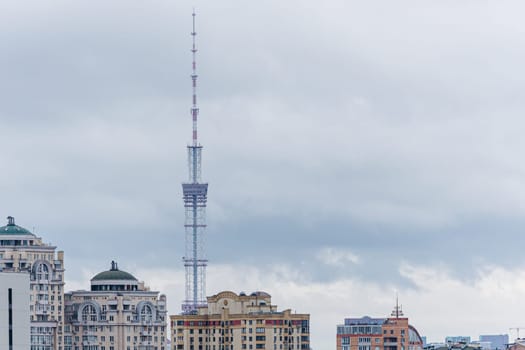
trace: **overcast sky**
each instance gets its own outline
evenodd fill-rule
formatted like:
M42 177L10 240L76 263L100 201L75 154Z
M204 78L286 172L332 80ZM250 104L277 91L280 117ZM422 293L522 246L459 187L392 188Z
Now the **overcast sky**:
M346 317L386 316L394 306L396 291L412 324L431 341L441 341L447 335L499 334L524 324L525 260L523 250L525 223L525 118L525 22L523 1L449 0L203 1L133 0L23 1L8 0L0 2L0 216L14 215L18 223L65 251L67 289L88 288L91 275L108 268L111 260L168 296L169 313L178 313L183 295L184 214L180 184L187 179L186 146L191 139L190 107L191 103L191 10L197 7L200 131L203 147L203 178L209 182L207 253L210 260L207 295L224 290L269 292L278 306L312 314L312 346L316 349L334 349L336 325Z

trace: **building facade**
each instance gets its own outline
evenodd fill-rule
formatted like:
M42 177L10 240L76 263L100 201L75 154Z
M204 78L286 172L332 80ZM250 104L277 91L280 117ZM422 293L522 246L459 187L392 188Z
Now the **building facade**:
M448 344L470 344L471 342L471 337L469 336L446 336L445 339L445 343Z
M309 328L310 314L294 314L290 310L278 311L277 306L271 304L271 296L264 292L255 292L249 295L243 293L237 294L228 290L207 298L207 306L199 307L196 314L171 315L171 344L172 350L234 350L248 349L287 350L310 349L310 332Z
M167 350L167 320L166 297L155 291L151 291L129 273L118 269L117 263L112 262L111 269L98 274L91 279L91 287L89 291L73 291L65 294L66 320L64 341L65 345L64 350Z
M423 350L423 341L417 330L409 324L408 318L405 318L397 305L390 318L372 318L367 316L360 318L347 318L343 325L337 325L337 350Z
M0 349L13 350L26 350L30 349L30 331L29 290L29 274L25 273L6 273L0 272L0 316Z
M56 251L56 247L43 243L42 239L38 237L26 229L15 224L15 219L9 216L7 225L0 228L0 271L7 273L24 273L29 274L29 310L31 350L63 350L63 331L64 311L63 307L64 285L64 255L62 251Z
M479 341L482 342L490 342L490 349L493 350L502 350L506 349L506 348L509 343L509 338L508 334L501 334L497 335L480 335L479 337Z

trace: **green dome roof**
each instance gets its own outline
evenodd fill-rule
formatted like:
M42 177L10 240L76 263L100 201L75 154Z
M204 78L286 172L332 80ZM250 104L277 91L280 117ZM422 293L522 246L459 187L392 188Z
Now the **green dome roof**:
M0 235L34 235L28 230L15 224L14 217L9 216L7 219L8 219L8 224L5 226L0 227Z
M92 281L116 280L128 280L138 281L133 275L127 272L119 270L116 263L112 261L112 267L110 270L101 272L94 276L91 280Z

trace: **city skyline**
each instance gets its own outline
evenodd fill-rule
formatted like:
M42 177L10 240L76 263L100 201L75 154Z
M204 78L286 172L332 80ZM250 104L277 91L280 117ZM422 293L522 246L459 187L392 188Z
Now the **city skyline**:
M146 4L130 1L65 3L61 1L16 3L8 0L0 6L1 64L0 122L2 130L0 163L7 169L0 174L0 218L13 215L19 224L65 251L67 289L88 288L87 280L113 259L168 296L168 314L178 313L184 297L184 272L180 262L184 252L184 220L180 185L187 178L184 147L189 143L191 14L194 4L199 15L200 133L206 141L203 174L213 184L208 205L208 296L224 290L270 292L275 303L310 313L313 349L335 348L334 325L347 316L387 316L398 293L406 315L430 342L451 334L498 334L520 326L519 298L525 291L523 261L519 249L524 223L525 172L519 160L525 146L521 136L523 101L521 94L523 44L520 35L525 28L518 15L525 6L517 1L476 3L468 1L387 1L267 2L247 5L237 1L178 4L154 0ZM451 314L459 315L448 325L440 321Z

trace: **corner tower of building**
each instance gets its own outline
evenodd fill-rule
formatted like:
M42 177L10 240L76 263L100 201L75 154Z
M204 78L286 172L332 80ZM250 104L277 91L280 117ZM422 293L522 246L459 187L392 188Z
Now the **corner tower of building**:
M132 274L118 269L118 266L116 262L112 261L110 270L101 272L94 276L91 280L91 291L137 291L139 287L139 282Z

